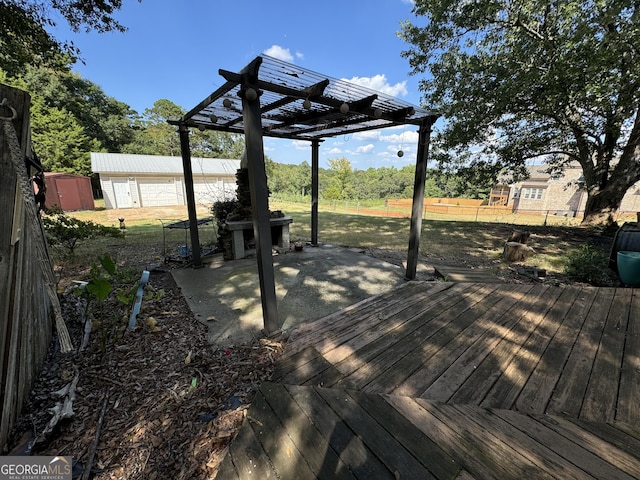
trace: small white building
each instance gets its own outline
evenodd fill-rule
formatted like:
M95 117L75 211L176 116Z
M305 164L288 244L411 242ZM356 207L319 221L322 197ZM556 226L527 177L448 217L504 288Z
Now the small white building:
M91 152L91 170L99 175L101 187L107 209L186 205L186 191L181 157ZM192 157L192 168L195 199L196 203L209 205L216 201L227 199L234 196L236 188L236 172L240 167L240 160Z

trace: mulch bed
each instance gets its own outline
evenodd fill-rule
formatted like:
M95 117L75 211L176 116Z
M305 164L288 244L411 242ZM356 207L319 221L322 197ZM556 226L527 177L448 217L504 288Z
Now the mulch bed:
M152 272L148 288L157 293L152 300L145 300L134 331L127 331L103 352L99 331L93 331L88 349L80 353L61 355L53 341L49 357L14 429L8 449L35 455L72 455L75 464L74 473L79 475L89 467L95 479L206 479L214 477L230 443L237 433L259 384L271 378L275 362L285 346L280 341L265 339L249 344L217 346L207 344L207 328L194 318L169 272ZM51 408L57 403L51 394L69 384L78 375L73 417L61 421L49 435L42 435L52 416ZM62 300L67 322L76 348L80 345L83 330L76 296L68 292ZM92 447L98 436L97 449Z

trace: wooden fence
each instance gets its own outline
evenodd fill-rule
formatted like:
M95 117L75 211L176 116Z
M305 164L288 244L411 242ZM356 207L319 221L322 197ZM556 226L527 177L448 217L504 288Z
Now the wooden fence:
M446 215L502 215L512 213L512 207L496 205L483 205L484 200L457 198L424 198L423 213L434 213ZM412 199L388 199L386 205L390 208L405 208L410 212Z
M42 261L47 248L40 222L37 216L33 191L28 176L31 172L23 167L25 154L30 151L29 107L30 103L28 93L0 84L0 182L0 424L0 453L5 448L10 431L36 378L45 359L52 335L53 319L53 305L51 293L53 273L50 261ZM21 164L16 165L16 149L19 150ZM25 192L25 186L29 186L29 191Z

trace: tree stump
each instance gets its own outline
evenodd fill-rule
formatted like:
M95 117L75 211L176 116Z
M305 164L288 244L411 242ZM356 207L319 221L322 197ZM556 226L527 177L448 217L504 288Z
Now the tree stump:
M514 230L511 235L511 236L508 240L508 242L515 242L523 244L526 244L531 234L527 231L524 231Z
M505 261L512 262L520 262L525 261L528 257L532 256L535 252L532 248L522 243L510 241L506 242L503 253L503 257Z

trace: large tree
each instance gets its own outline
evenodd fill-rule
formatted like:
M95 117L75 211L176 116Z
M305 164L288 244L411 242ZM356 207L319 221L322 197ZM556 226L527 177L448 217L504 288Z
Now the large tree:
M131 143L124 147L123 152L128 153L154 155L181 156L179 137L176 127L168 124L167 120L180 118L186 110L166 98L155 101L153 107L146 109L134 124L134 134ZM239 159L244 151L244 140L240 135L214 131L206 131L192 130L190 134L190 143L191 153L194 157L217 158Z
M437 146L469 167L497 172L504 165L514 172L522 172L526 161L537 157L545 159L552 168L560 169L565 162L579 162L588 196L584 221L590 223L611 221L626 191L640 179L640 3L629 0L415 0L413 11L417 16L414 23L406 21L399 35L412 46L404 53L415 73L428 73L420 83L426 104L444 114L445 123L435 140Z
M134 112L125 104L107 96L100 87L72 72L67 67L56 71L50 68L27 66L23 75L10 77L0 68L0 81L28 91L32 98L31 121L33 133L33 146L47 171L62 171L86 175L91 172L90 151L120 151L121 147L130 142L132 137L131 120Z
M61 68L73 62L80 52L72 43L54 38L46 28L56 26L56 18L64 19L73 31L94 30L99 32L124 31L124 27L112 15L122 7L122 0L96 0L88 1L66 0L0 0L0 66L12 76L22 74L27 65L49 66Z

